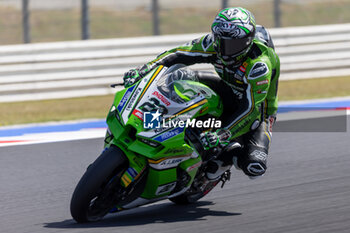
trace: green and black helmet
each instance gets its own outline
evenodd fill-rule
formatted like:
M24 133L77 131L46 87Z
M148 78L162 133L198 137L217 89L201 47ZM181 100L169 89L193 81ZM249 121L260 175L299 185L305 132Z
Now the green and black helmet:
M256 29L256 25L254 17L252 13L245 9L240 7L235 8L227 8L219 12L214 21L211 27L212 32L214 37L214 47L219 57L225 65L239 65L240 63L247 54L252 46L255 33Z

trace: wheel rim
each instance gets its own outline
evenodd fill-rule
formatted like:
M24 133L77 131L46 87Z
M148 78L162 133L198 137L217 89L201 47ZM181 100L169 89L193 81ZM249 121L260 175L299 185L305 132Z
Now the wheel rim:
M119 182L120 180L120 175L124 172L120 172L119 174L111 178L107 184L102 186L98 194L93 197L90 202L87 211L87 219L90 221L97 221L104 217L115 206L121 198L122 196L119 191L120 191L122 187L121 187Z

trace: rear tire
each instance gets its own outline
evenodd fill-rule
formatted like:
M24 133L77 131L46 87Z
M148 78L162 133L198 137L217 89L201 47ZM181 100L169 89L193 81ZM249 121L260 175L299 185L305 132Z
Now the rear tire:
M111 183L119 185L120 176L128 166L127 159L122 150L114 146L112 146L106 150L90 165L77 185L71 199L70 208L71 214L74 220L80 223L95 221L97 221L101 219L108 213L115 203L111 202L113 198L107 198L113 194L106 191L111 191L110 187ZM100 200L96 205L96 200ZM111 187L115 189L119 187Z

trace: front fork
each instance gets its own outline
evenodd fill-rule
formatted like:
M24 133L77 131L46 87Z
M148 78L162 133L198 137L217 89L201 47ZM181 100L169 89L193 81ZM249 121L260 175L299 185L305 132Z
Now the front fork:
M109 128L107 128L104 140L104 146L103 148L105 149L109 147L112 143L114 137Z
M133 152L129 150L127 150L112 139L114 139L114 137L109 128L107 128L106 133L104 140L104 151L108 148L113 144L114 144L119 147L123 151L127 158L129 162L129 166L128 168L121 177L121 185L126 188L132 183L140 178L140 177L144 172L146 169L147 165L147 161L145 157L141 156L139 156Z

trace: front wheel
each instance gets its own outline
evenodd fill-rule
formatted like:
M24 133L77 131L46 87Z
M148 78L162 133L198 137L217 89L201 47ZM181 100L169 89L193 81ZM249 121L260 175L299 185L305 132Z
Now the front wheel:
M120 177L127 167L127 160L122 150L114 146L112 146L104 151L88 168L76 187L71 199L70 208L72 217L79 223L94 221L97 221L103 218L114 206L118 200L118 191L120 191Z

